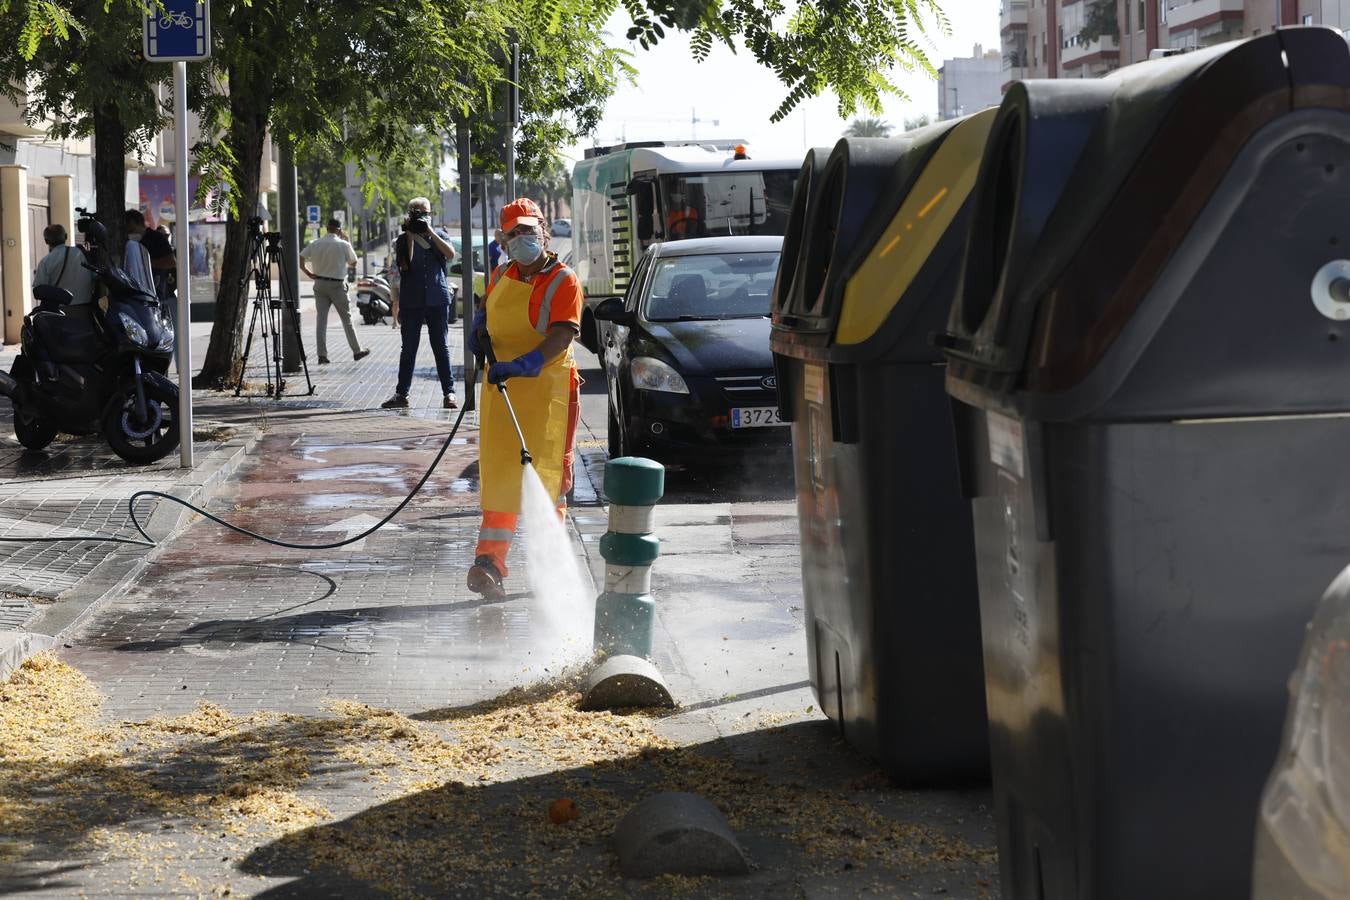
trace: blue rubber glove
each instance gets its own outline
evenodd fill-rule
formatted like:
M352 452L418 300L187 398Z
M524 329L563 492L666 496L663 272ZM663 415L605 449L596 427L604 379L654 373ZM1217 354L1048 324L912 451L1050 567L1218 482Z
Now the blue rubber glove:
M512 377L535 377L539 375L545 360L542 353L538 350L533 350L514 359L506 362L500 362L489 369L488 378L492 384L498 385Z
M484 348L481 341L481 335L486 335L486 305L482 304L475 313L467 340L467 346L470 353L476 357L484 356Z

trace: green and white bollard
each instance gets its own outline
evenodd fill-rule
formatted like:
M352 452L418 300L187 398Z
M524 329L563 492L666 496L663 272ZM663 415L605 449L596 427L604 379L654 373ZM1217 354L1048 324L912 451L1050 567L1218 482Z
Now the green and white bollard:
M650 593L652 564L659 555L659 540L652 534L654 506L664 494L664 467L649 459L625 457L608 461L605 472L605 492L609 500L609 530L600 541L600 552L606 563L605 591L597 598L594 631L594 647L607 657L591 674L583 688L582 709L609 709L644 706L673 706L673 699L657 668L648 660L652 648L655 602Z
M595 648L609 655L632 655L647 658L651 652L655 603L650 593L652 565L659 555L659 540L652 534L654 506L664 494L664 466L649 459L626 457L611 460L606 464L604 488L609 501L609 530L600 541L600 553L606 562L605 591L597 598L594 634Z

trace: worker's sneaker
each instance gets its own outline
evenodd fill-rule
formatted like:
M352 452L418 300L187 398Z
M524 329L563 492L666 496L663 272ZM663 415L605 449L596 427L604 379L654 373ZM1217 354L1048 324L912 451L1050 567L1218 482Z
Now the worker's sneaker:
M388 409L408 408L409 404L406 396L400 394L396 394L381 404L381 408Z
M319 356L318 359L318 363L324 365L329 364L330 360L325 356Z
M353 357L354 361L358 361L370 355L371 352L370 349L363 349L356 352Z
M467 586L470 591L483 596L488 599L502 599L505 595L502 577L491 557L484 555L477 557L467 576Z
M458 408L457 399L453 393L444 394L443 403L443 408L448 409L454 409Z

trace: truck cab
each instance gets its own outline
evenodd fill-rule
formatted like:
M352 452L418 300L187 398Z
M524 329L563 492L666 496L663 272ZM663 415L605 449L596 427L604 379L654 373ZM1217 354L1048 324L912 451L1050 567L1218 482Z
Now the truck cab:
M784 235L801 156L760 159L750 155L741 141L670 142L656 141L590 148L573 171L573 266L585 289L586 307L582 324L581 342L593 351L598 349L598 335L592 309L604 299L625 294L633 266L652 243L724 235Z

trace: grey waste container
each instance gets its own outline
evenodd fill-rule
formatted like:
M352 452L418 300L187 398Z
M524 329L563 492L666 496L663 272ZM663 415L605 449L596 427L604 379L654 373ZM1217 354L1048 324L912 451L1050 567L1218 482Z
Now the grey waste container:
M817 178L791 287L776 308L773 340L782 414L792 423L811 681L821 706L853 746L879 760L892 777L910 784L988 778L988 750L970 511L957 482L949 402L943 390L942 357L927 338L947 320L979 160L993 111L885 141L842 140ZM788 281L786 253L780 287Z
M993 129L981 176L961 286L946 338L963 482L973 501L1002 887L1004 898L1239 898L1248 896L1258 798L1277 751L1288 677L1318 594L1350 556L1350 327L1325 286L1327 267L1350 255L1350 61L1345 40L1325 29L1286 29L1275 34L1136 66L1084 85L1025 83L1009 91Z

